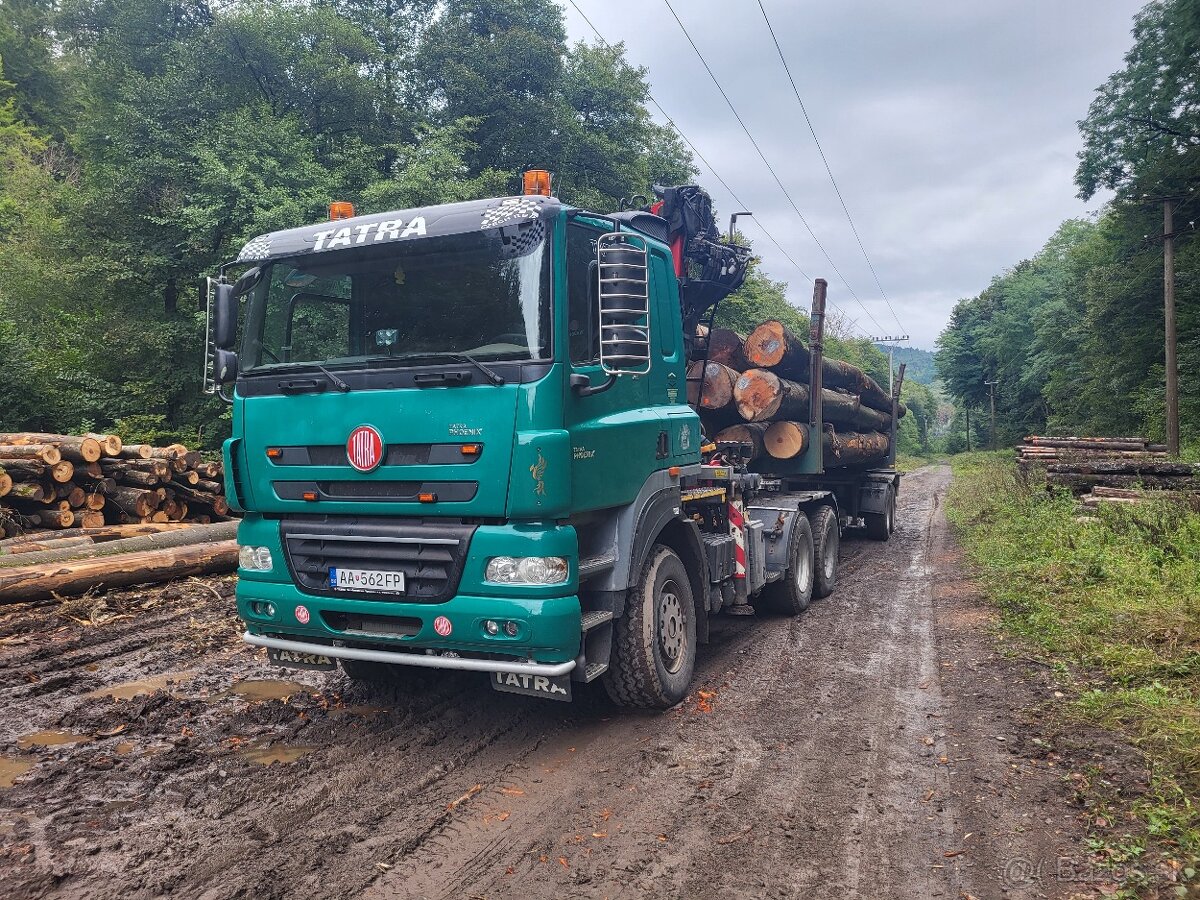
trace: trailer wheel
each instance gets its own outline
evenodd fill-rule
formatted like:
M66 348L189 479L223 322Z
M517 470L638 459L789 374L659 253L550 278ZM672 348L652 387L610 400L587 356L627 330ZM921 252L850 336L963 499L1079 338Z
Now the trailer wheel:
M815 553L812 527L806 514L800 513L792 529L789 567L783 578L766 586L762 593L762 600L767 609L784 615L797 616L807 609L812 599L814 587L814 561Z
M655 545L635 586L630 592L623 616L615 621L610 667L603 677L605 688L614 702L621 706L665 709L677 704L687 695L694 671L696 648L695 608L688 573L678 555L668 547Z
M840 538L840 531L837 515L831 506L820 506L811 516L815 561L813 595L817 598L824 598L833 593L836 583Z
M874 540L887 541L894 530L894 523L896 503L894 488L889 486L885 506L885 511L881 513L865 513L863 517L867 536Z

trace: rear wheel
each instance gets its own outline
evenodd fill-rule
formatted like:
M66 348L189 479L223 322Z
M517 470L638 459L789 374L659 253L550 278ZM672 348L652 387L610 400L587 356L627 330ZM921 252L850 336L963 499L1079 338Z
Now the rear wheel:
M894 530L894 523L896 503L894 488L889 486L885 503L885 510L881 513L865 513L863 517L867 536L874 540L887 541Z
M818 598L823 598L833 593L836 582L840 537L838 518L833 508L829 506L822 506L813 512L811 519L814 545L815 567L813 595Z
M792 530L789 567L783 578L766 586L762 594L762 603L771 611L786 615L797 616L809 606L813 595L814 581L814 559L815 555L812 526L807 516L800 512Z
M668 708L680 702L687 694L694 670L696 647L696 615L688 573L678 555L668 547L657 545L653 549L627 602L624 615L615 622L610 666L604 677L604 686L615 703L625 707Z

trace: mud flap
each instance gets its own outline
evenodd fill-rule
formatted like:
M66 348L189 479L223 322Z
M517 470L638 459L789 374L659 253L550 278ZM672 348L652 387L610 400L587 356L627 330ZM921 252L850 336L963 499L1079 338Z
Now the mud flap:
M571 679L570 675L554 676L536 675L525 673L507 673L495 672L491 674L492 688L498 691L528 695L542 698L568 702L572 699Z

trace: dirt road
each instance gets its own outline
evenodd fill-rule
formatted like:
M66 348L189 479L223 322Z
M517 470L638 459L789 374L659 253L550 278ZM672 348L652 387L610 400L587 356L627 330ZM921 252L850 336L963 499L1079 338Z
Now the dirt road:
M409 691L372 698L337 674L277 675L238 639L229 580L201 581L83 601L0 610L0 786L0 863L6 897L407 897L923 898L1060 896L1080 887L1053 877L1078 851L1081 834L1061 763L1038 736L1037 707L1054 699L1038 673L996 654L986 608L964 580L942 511L949 470L935 467L906 478L896 533L888 544L846 540L839 589L800 618L723 619L701 657L695 695L667 714L629 714L595 701L570 706L493 693L482 676L414 673Z

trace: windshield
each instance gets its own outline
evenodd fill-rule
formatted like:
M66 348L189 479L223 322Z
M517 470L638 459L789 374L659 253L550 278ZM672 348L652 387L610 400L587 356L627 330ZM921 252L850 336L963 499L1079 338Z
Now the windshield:
M313 254L278 260L266 266L248 301L241 369L245 372L282 366L320 363L334 368L366 362L403 365L427 355L465 354L480 360L550 359L549 256L541 223L524 223L536 228L509 228Z

